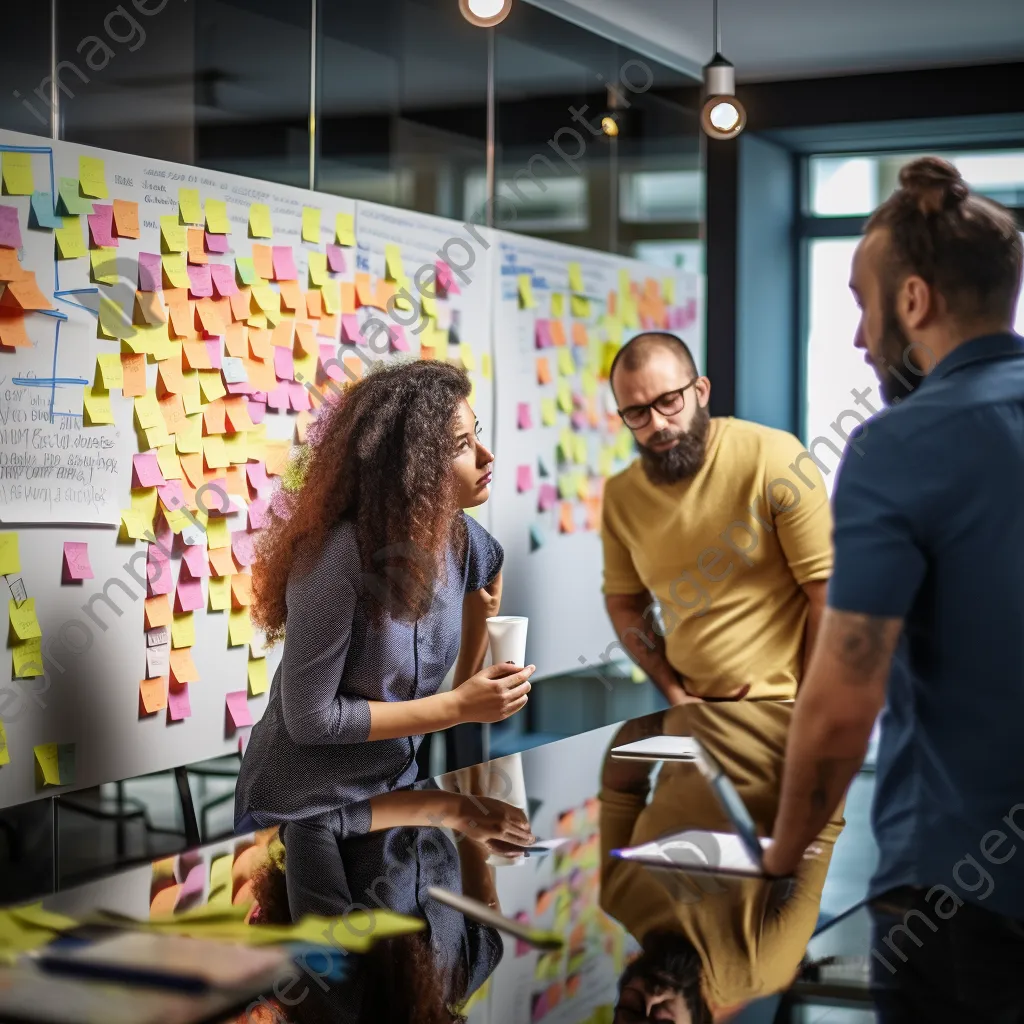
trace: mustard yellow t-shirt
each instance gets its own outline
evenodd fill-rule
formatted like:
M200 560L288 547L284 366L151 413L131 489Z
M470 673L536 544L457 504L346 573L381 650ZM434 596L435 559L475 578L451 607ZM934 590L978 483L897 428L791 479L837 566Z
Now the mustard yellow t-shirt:
M832 570L831 517L825 485L813 460L794 435L733 417L711 419L706 462L694 477L673 485L653 485L638 460L607 482L603 504L604 590L606 595L652 594L660 605L668 661L696 696L726 696L749 683L749 699L793 699L801 673L807 600L801 586L812 581L827 580Z

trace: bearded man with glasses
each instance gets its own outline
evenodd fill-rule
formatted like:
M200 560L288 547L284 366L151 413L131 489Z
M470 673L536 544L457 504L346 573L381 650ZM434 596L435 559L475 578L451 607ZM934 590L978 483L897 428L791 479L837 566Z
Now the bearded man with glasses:
M686 343L670 333L650 332L635 337L620 350L611 368L611 385L622 421L632 431L641 458L607 482L603 506L604 588L607 609L621 644L673 706L694 699L794 699L825 604L827 583L832 568L831 519L826 488L812 457L791 433L729 417L711 418L708 407L712 382L700 375Z

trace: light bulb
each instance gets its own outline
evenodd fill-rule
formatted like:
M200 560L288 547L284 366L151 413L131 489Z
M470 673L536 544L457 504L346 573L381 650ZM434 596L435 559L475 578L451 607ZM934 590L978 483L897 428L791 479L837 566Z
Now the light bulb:
M503 21L511 11L512 0L459 0L460 11L466 19L478 27L493 27Z
M722 101L715 104L710 111L709 120L716 129L723 132L731 132L735 129L740 119L739 113L734 104L728 101Z
M603 117L601 121L601 128L605 135L609 137L617 137L620 131L618 123L613 116L608 115Z
M468 0L468 6L471 13L482 19L489 19L497 16L501 11L504 4L504 0Z
M742 103L732 95L719 95L711 95L705 103L701 115L701 124L704 131L710 137L723 140L733 139L743 131L746 123L746 113Z

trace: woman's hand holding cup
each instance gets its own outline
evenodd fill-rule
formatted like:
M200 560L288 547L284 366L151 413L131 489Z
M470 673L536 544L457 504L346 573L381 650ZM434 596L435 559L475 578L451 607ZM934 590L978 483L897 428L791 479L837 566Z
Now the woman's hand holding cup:
M525 707L531 687L529 680L536 670L536 666L519 667L511 664L496 664L477 673L458 686L453 692L460 722L490 724L500 722L510 717Z

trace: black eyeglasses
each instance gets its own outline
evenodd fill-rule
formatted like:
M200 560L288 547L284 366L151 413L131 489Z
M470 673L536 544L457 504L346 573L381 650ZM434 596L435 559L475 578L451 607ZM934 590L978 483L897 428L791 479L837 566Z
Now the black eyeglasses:
M624 409L617 410L625 425L632 430L641 429L649 423L652 408L665 416L671 416L681 411L685 403L685 392L700 379L696 378L681 388L661 394L650 404L630 406Z

